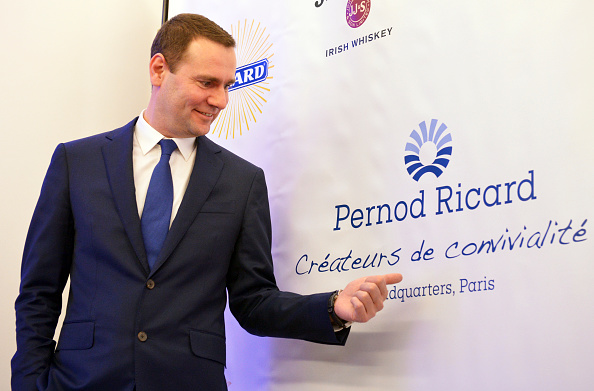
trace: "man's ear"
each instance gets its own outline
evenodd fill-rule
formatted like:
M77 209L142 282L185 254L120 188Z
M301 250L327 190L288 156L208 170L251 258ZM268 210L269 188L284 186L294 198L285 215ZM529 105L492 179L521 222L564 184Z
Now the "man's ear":
M168 71L168 66L166 61L164 57L161 53L156 53L151 59L149 65L150 76L151 84L158 87L162 84L165 72Z

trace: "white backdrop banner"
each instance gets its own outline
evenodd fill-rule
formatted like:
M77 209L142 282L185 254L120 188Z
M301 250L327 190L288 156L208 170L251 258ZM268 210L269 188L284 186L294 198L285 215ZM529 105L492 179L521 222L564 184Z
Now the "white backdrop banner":
M321 346L305 342L250 337L228 318L229 390L319 391L400 390L590 390L594 381L592 366L594 298L594 172L592 116L594 101L594 30L591 23L594 3L585 0L551 1L320 0L286 1L239 0L219 2L171 1L170 16L184 11L204 14L231 32L237 40L238 69L229 104L210 134L215 141L262 167L266 172L272 209L275 270L281 289L305 293L333 290L360 276L392 272L402 272L405 280L391 289L385 310L369 324L354 326L346 347Z

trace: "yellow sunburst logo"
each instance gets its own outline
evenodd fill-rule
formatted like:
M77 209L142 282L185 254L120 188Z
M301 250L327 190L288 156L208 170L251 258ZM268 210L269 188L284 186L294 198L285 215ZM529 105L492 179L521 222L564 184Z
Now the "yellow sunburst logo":
M227 139L242 135L250 129L250 123L256 123L259 115L263 112L262 108L267 101L266 94L270 92L270 80L274 78L269 73L275 65L270 62L273 56L272 49L273 44L269 41L270 35L260 23L253 20L249 22L246 20L231 27L231 34L236 40L236 51L238 66L236 73L236 83L230 88L229 101L226 109L217 119L214 125L212 134Z

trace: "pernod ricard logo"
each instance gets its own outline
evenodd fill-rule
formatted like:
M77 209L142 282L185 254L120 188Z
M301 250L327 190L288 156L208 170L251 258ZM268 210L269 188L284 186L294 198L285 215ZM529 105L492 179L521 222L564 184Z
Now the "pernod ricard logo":
M236 81L230 88L229 101L227 107L217 119L214 124L212 134L227 139L242 135L250 129L250 123L257 123L257 117L262 113L263 104L267 103L266 94L270 92L269 81L273 78L270 74L274 66L270 61L273 56L272 49L273 44L269 41L270 35L262 25L254 21L249 22L246 20L231 27L231 34L236 40L236 53L238 64L235 75Z
M348 0L346 8L346 19L349 26L353 28L357 28L361 26L366 20L368 18L371 6L371 0Z
M415 181L419 181L421 177L426 174L431 173L438 177L442 174L449 163L452 153L452 137L445 124L441 123L438 128L438 120L432 119L428 129L426 121L421 122L418 129L413 130L406 145L404 158L407 171Z

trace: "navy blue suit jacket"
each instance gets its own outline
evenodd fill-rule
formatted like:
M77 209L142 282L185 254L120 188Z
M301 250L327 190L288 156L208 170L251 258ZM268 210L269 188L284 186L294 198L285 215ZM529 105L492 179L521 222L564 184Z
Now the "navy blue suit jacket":
M196 161L184 198L153 270L149 270L142 237L135 195L132 162L133 121L123 127L110 132L59 145L52 158L31 223L24 251L20 292L16 302L17 326L17 351L12 360L12 385L15 390L131 390L135 385L138 390L226 390L224 374L225 358L224 310L228 292L230 309L243 328L256 335L303 339L327 344L343 344L349 331L334 334L326 309L329 293L305 296L279 291L274 279L271 255L271 231L267 191L263 171L202 136L197 139ZM53 339L61 307L61 294L70 276L70 290L65 319L57 345Z

